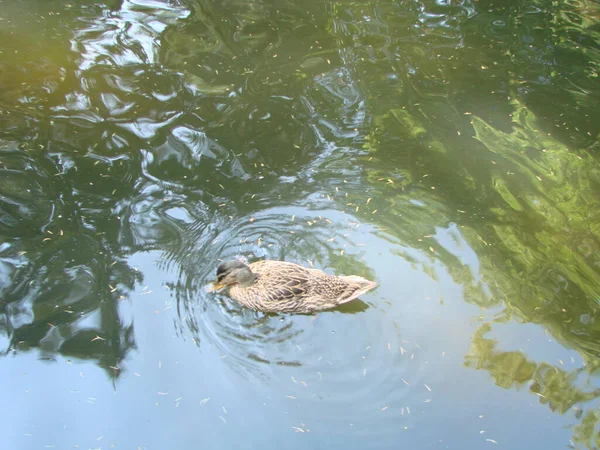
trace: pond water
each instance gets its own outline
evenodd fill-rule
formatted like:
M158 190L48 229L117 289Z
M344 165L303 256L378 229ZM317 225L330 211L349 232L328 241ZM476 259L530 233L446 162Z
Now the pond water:
M2 413L0 428L5 448L158 449L372 449L597 448L600 443L600 322L596 322L600 299L600 3L590 0L550 1L397 1L115 0L29 1L3 0L0 16L0 358ZM266 315L243 308L222 294L207 294L203 289L222 259L284 259L335 274L357 274L377 281L378 287L348 305L316 315Z

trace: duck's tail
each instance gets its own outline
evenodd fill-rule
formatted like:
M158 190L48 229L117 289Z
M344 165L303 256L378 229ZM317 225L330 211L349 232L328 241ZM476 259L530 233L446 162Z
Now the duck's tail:
M349 283L349 287L346 292L346 295L342 296L339 300L339 304L346 303L355 299L369 291L377 286L377 283L366 279L359 276L352 275L348 276L343 276L339 278L342 278Z

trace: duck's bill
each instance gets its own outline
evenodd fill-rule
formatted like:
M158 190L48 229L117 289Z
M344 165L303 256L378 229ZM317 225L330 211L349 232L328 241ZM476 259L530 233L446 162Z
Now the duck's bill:
M205 291L209 293L219 291L225 287L226 286L215 281L213 281L211 282L205 286Z

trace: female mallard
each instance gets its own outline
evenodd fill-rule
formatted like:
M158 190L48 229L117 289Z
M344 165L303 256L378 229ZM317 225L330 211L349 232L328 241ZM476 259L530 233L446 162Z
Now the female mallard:
M248 265L236 260L221 263L217 269L217 280L214 284L214 289L218 290L229 286L229 295L236 301L249 308L264 312L299 313L309 313L332 308L355 299L376 286L376 283L358 276L333 276L316 269L309 269L296 264L282 261L266 260L258 261Z

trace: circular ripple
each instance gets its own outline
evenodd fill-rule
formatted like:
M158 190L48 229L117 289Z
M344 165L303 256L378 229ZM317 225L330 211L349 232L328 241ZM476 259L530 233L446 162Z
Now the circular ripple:
M339 429L341 434L350 427L364 436L383 429L394 435L399 426L413 426L413 412L421 412L433 395L422 381L423 360L418 345L402 340L402 332L395 321L390 320L388 303L374 308L359 299L333 311L316 315L270 315L249 310L222 294L207 294L203 289L207 282L214 279L216 266L222 260L237 258L251 262L257 259L283 259L326 269L330 273L355 273L375 279L374 273L361 260L375 261L378 257L374 254L381 245L375 229L364 223L359 226L355 217L336 211L297 206L286 208L268 208L254 215L235 218L217 217L210 224L191 226L181 242L188 242L186 257L179 260L178 266L185 266L177 292L181 326L189 329L201 347L207 346L217 350L224 363L243 377L261 380L256 389L265 388L265 396L275 408L286 408L286 402L293 400L313 409L309 422L314 425L326 420L332 430ZM276 393L268 389L275 384L281 387ZM325 401L327 408L318 408Z
M180 321L192 332L197 342L215 347L235 369L249 375L265 377L274 366L302 366L317 359L318 355L305 352L298 353L298 348L310 348L316 323L312 316L268 315L246 309L224 294L206 293L203 286L215 278L216 267L221 260L240 259L250 262L260 259L273 259L294 261L309 267L338 267L343 260L343 272L370 276L369 270L353 252L351 241L351 218L341 213L332 211L313 211L299 207L265 209L253 216L234 219L215 215L212 220L190 224L181 237L180 246L172 251L166 259L176 263L181 270L178 286L173 286L178 300ZM365 310L368 306L359 300L338 310L342 313L354 313Z

